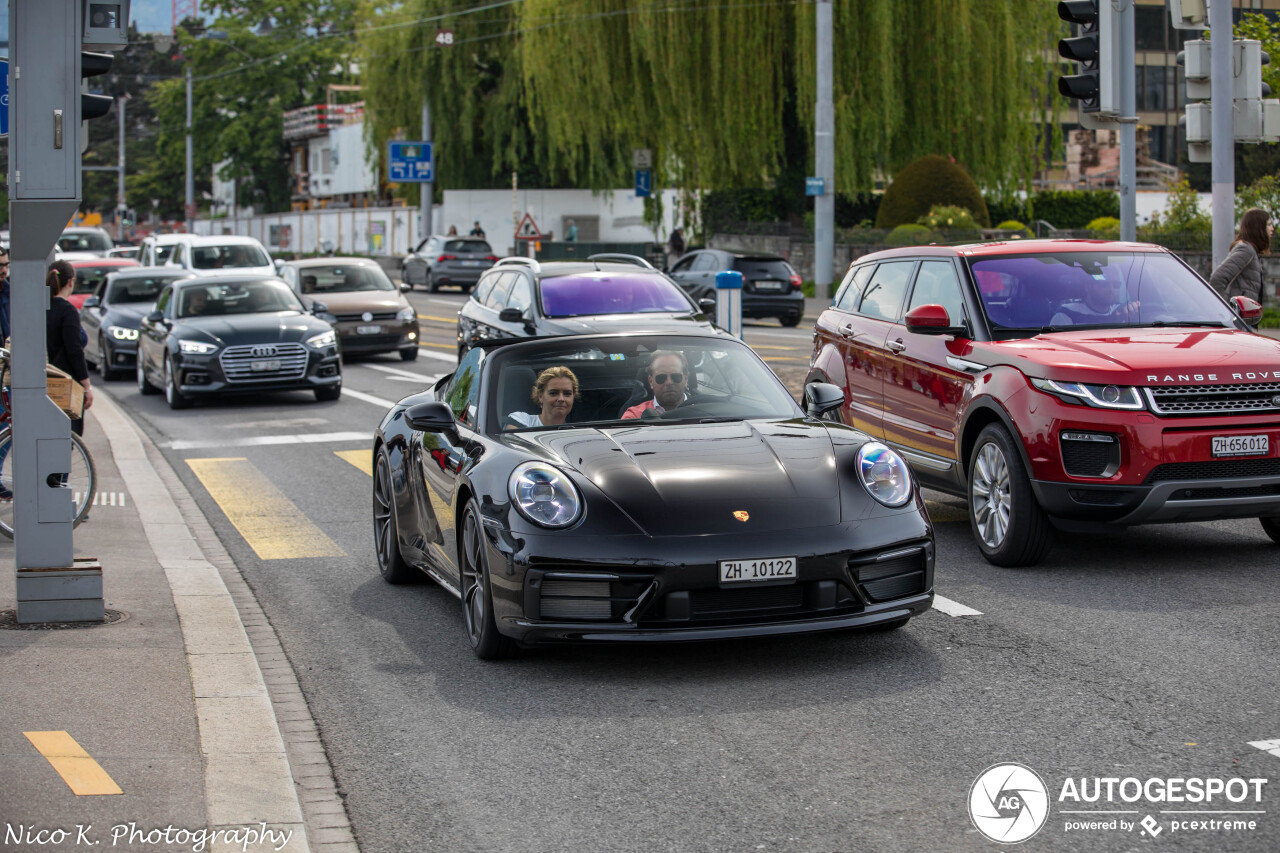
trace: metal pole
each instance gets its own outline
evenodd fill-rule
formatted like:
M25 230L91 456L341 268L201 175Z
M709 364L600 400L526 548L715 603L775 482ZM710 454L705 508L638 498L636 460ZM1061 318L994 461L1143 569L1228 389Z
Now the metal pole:
M121 96L116 99L116 106L118 114L118 170L117 193L117 239L123 240L125 236L123 220L127 206L125 186L126 154L126 120L125 116L127 96Z
M824 185L822 194L815 197L815 242L814 265L815 296L821 299L830 298L833 275L834 235L834 112L832 94L832 0L818 0L816 7L816 33L817 49L816 64L817 94L815 120L815 158L816 176L823 179Z
M425 240L433 233L432 213L433 195L433 182L426 182L420 185L421 223L420 239ZM425 95L422 102L422 140L429 144L432 140L432 133L430 107L428 99Z
M185 228L188 233L193 232L195 215L193 164L193 142L192 138L193 124L192 118L193 104L192 86L193 82L191 69L189 65L186 69L186 135L185 166L186 170L185 181Z
M1233 76L1232 60L1233 54L1232 4L1225 2L1212 2L1209 7L1211 67L1211 132L1212 140L1211 169L1212 191L1212 262L1215 266L1225 259L1233 235L1234 213L1234 161Z
M1127 1L1121 14L1120 42L1121 58L1118 70L1120 77L1120 108L1123 119L1119 126L1120 144L1119 179L1120 207L1120 240L1131 241L1136 240L1136 119L1135 16L1134 0Z

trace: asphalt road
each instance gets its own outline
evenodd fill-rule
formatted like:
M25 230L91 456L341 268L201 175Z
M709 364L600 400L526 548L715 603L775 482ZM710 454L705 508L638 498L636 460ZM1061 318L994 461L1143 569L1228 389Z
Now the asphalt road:
M1069 777L1273 778L1280 758L1249 744L1280 737L1280 697L1271 656L1280 640L1274 605L1280 598L1280 553L1254 521L1142 528L1106 537L1061 537L1045 564L1030 570L995 569L981 558L957 502L931 495L938 540L937 592L979 613L957 617L936 609L893 634L844 634L664 648L559 648L498 664L477 662L464 640L459 601L431 583L393 589L379 579L372 547L366 439L387 405L451 369L457 294L413 294L428 345L414 364L386 356L347 364L343 399L324 404L303 393L229 399L177 413L119 380L108 389L162 448L241 567L285 646L323 737L361 847L367 851L894 851L995 849L968 817L969 788L990 765L1016 761L1037 771L1048 787L1049 817L1028 850L1280 850L1280 790L1265 784L1261 803L1061 802L1058 794ZM782 375L804 371L811 319L792 331L768 321L748 326L746 338ZM1131 829L1066 830L1068 820L1139 821L1151 815L1159 837ZM1171 820L1255 820L1252 831L1174 830ZM1165 814L1172 810L1264 812L1245 815Z

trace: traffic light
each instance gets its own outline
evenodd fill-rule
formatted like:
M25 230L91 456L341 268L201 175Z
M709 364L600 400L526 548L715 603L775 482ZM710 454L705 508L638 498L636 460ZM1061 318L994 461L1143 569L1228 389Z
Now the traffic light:
M1062 58L1080 63L1080 73L1059 77L1058 90L1064 97L1078 101L1082 113L1120 114L1118 62L1120 20L1109 0L1062 0L1058 4L1058 16L1064 21L1077 25L1079 29L1075 37L1060 39L1057 50Z
M1262 67L1270 63L1269 57L1257 40L1237 39L1232 42L1232 106L1233 142L1255 143L1280 141L1280 100L1268 99L1271 92L1269 85L1262 81ZM1184 118L1189 162L1211 162L1212 125L1211 92L1211 52L1208 38L1186 42L1185 49L1178 54L1177 62L1185 68L1187 106Z
M85 121L104 116L109 112L114 100L111 96L82 92L80 98L80 120ZM80 54L80 76L82 80L106 73L110 68L114 58L111 54L83 51Z

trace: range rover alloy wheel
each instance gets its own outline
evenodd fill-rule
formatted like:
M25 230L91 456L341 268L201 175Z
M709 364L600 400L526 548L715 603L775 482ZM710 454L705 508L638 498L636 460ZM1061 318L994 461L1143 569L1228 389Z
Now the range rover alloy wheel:
M1031 566L1041 561L1051 545L1051 526L1047 517L1035 499L1025 467L1013 439L1001 424L990 424L982 430L974 446L968 473L968 507L971 527L985 558L995 565L1007 567Z

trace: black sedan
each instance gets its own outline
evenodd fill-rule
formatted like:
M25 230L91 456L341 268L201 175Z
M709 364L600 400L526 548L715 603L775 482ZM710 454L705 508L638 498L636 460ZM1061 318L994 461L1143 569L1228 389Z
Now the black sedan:
M109 380L126 370L132 370L135 364L139 331L142 318L152 311L155 301L165 286L190 274L143 267L122 269L110 274L101 281L95 293L87 297L80 313L81 324L86 336L85 355L88 362L96 365L102 380Z
M140 393L151 394L162 388L171 409L187 408L196 397L227 393L308 389L322 402L339 399L342 380L339 344L332 325L307 311L283 280L257 276L223 276L181 279L166 286L157 299L154 311L141 321L136 372ZM328 307L318 302L311 305L314 313L324 312Z
M935 535L909 468L892 450L854 429L821 418L844 399L838 388L817 383L807 387L804 412L763 362L740 341L723 335L638 334L578 336L479 345L431 389L398 402L383 418L374 436L373 522L380 571L387 583L405 583L424 572L462 600L465 633L479 658L509 656L518 646L569 641L689 641L860 628L895 629L932 606Z
M461 307L458 317L458 340L459 358L476 342L500 338L595 333L610 333L669 328L673 331L710 330L713 326L704 312L715 307L713 298L698 304L668 277L637 256L601 253L584 261L544 262L518 257L505 258L481 278L471 298Z
M700 249L685 255L676 261L668 271L672 278L695 299L715 298L715 277L719 271L736 270L743 274L742 313L743 318L776 317L783 326L796 327L803 316L804 302L801 278L785 259L776 256L743 254L716 249Z

